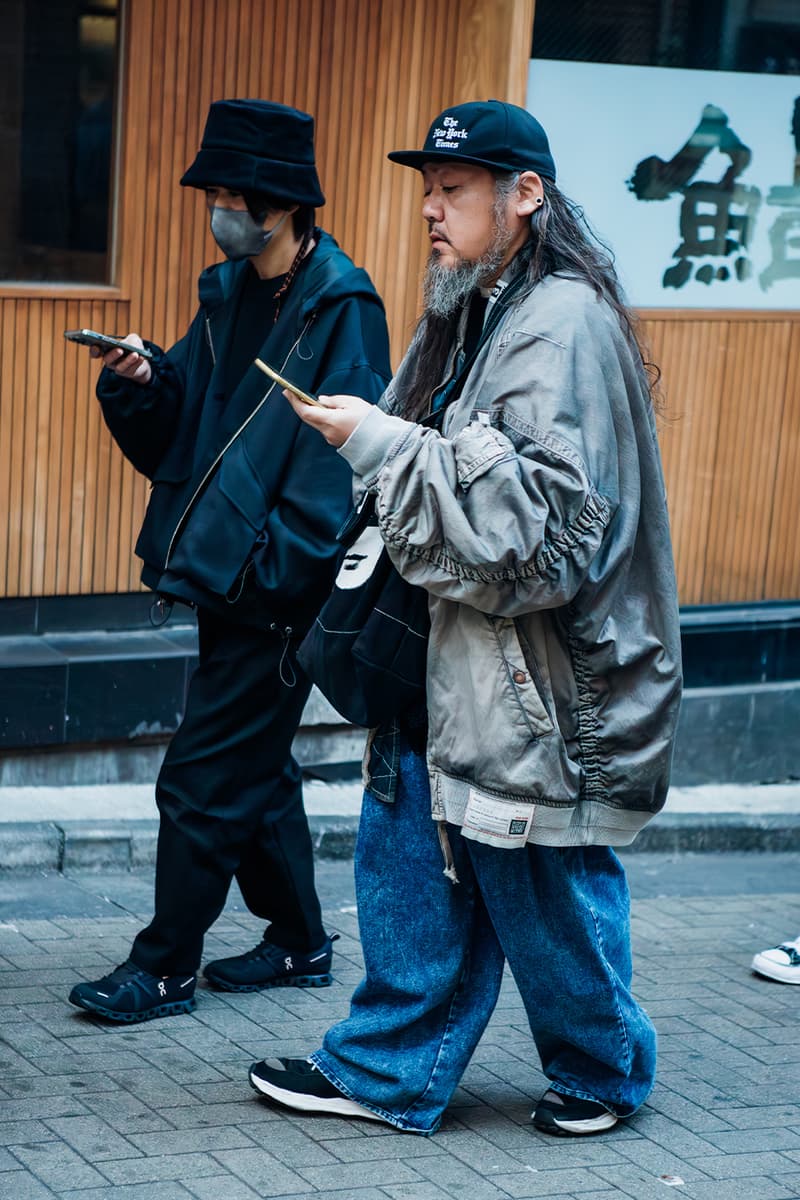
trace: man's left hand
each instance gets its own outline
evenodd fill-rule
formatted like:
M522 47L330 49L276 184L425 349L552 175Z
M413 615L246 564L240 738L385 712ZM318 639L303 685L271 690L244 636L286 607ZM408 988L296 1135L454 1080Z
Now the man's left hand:
M301 401L289 390L284 390L284 395L302 420L322 433L328 443L336 448L341 447L368 413L372 406L359 397L348 395L321 396L320 400L324 407L307 404Z

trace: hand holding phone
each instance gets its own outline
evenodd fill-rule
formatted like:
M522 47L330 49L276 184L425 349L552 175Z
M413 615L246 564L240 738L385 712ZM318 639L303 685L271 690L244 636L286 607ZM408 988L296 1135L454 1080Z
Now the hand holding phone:
M116 336L104 334L88 329L64 331L64 337L73 342L99 349L103 355L114 349L120 349L124 355L134 353L145 359L152 359L152 353L147 348L130 343Z
M259 358L255 358L255 365L272 380L283 388L289 391L303 403L324 408L326 407L318 399L302 390L278 374L272 367L265 363Z
M103 365L122 378L140 385L148 385L152 376L151 362L153 353L144 346L138 334L130 333L125 339L87 329L65 331L64 335L68 340L89 346L92 357L102 357Z

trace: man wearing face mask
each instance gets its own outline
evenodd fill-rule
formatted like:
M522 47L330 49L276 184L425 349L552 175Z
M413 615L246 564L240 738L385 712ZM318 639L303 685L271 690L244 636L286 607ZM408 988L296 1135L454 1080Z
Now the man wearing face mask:
M290 749L311 687L295 662L295 649L331 588L337 562L336 534L350 506L351 471L339 456L298 419L282 394L253 364L258 356L307 392L352 392L374 403L390 376L387 328L382 303L368 278L314 222L316 208L324 203L314 161L313 118L295 109L262 100L222 100L211 105L200 150L180 182L205 192L212 234L228 260L204 270L199 282L200 307L186 335L166 353L150 342L151 358L115 350L105 355L97 390L107 424L124 453L152 482L152 494L135 552L143 559L142 580L157 593L161 611L180 601L197 610L200 662L190 682L184 718L167 751L155 790L160 814L154 920L135 938L128 960L102 979L73 987L70 1002L112 1020L130 1022L191 1011L204 936L219 914L234 876L251 911L268 922L262 942L248 953L205 964L210 985L235 992L285 985L323 986L331 982L332 941L323 927L314 882L312 846L302 800L300 771Z

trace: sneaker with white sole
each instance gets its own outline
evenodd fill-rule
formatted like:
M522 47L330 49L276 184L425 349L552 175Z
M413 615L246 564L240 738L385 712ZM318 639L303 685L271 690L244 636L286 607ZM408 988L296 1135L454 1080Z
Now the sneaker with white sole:
M213 988L236 993L249 992L284 986L322 987L331 985L332 943L339 938L339 934L333 934L317 949L307 952L292 951L265 940L244 954L211 961L204 968L204 976Z
M614 1127L618 1122L619 1118L600 1103L565 1095L550 1089L544 1095L537 1105L532 1117L534 1126L541 1131L556 1136L584 1136L604 1132Z
M800 936L793 941L787 941L772 949L768 949L758 953L754 956L751 966L752 972L779 982L791 984L800 984Z
M196 1007L195 990L196 980L194 975L165 977L154 976L128 960L106 976L96 981L80 983L74 986L69 996L69 1003L116 1022L131 1023L190 1012Z
M314 1063L302 1059L280 1058L273 1062L267 1060L252 1064L249 1073L250 1085L262 1095L284 1107L297 1111L347 1117L358 1117L382 1122L381 1117L348 1098L328 1080Z

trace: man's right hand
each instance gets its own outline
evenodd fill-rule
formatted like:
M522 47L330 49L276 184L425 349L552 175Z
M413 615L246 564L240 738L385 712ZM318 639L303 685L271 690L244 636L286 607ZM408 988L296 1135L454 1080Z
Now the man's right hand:
M149 361L134 353L125 353L119 349L112 349L103 355L98 348L92 347L89 354L95 358L102 357L103 365L122 377L142 385L149 383L152 375L151 367ZM144 347L141 337L136 333L130 333L123 340L127 343Z

